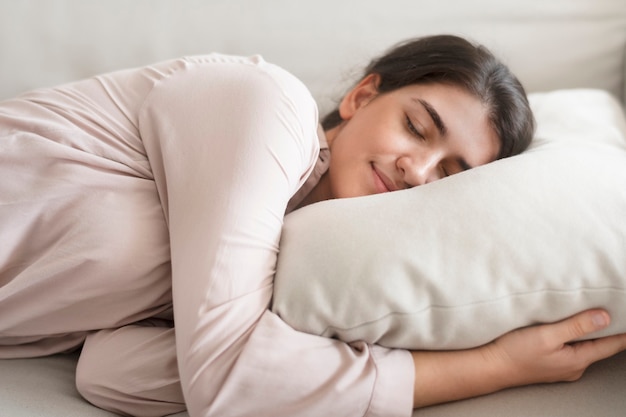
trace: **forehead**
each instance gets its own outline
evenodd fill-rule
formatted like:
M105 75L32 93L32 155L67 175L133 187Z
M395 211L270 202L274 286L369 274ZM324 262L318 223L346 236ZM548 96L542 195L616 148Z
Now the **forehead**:
M417 84L405 87L397 90L408 110L417 115L422 123L436 125L437 116L445 126L445 140L449 145L466 154L467 162L473 166L481 165L496 159L500 148L500 140L489 118L489 107L478 98L460 87L447 84ZM435 112L436 116L431 113Z

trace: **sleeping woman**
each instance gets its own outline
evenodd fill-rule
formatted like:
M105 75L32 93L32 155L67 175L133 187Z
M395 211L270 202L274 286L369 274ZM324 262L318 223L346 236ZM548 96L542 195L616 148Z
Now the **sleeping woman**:
M320 125L316 104L300 80L258 56L242 57L215 54L182 58L141 68L111 73L57 87L33 91L0 103L0 358L34 357L81 350L76 378L79 392L94 405L123 415L160 416L188 409L191 416L409 416L413 408L480 395L515 385L578 379L589 364L626 349L626 335L581 342L570 342L608 325L609 315L603 310L586 311L561 322L516 330L480 348L450 352L405 351L358 342L350 344L293 330L268 309L284 214L323 200L384 193L414 187L522 152L533 138L534 122L523 88L511 72L486 49L458 37L442 35L403 42L375 60Z

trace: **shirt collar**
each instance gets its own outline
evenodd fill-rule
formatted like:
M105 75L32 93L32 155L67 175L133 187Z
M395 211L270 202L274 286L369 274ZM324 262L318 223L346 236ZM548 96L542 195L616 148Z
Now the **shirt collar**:
M319 144L319 153L314 167L310 175L296 193L292 197L289 202L286 210L286 214L294 210L298 205L318 183L323 175L328 169L330 161L330 152L325 133L321 125L318 125L317 133Z

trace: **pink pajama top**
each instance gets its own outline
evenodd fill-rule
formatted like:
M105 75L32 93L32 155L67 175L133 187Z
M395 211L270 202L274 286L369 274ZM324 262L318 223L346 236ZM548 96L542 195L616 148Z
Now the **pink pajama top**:
M121 71L54 88L38 90L0 104L0 357L39 356L77 348L90 330L118 327L150 317L169 316L173 305L179 371L187 405L191 416L408 416L412 412L413 364L408 352L359 343L349 344L295 331L268 310L281 228L287 205L297 191L299 199L316 183L325 168L316 163L320 150L316 104L304 86L290 74L256 56L250 58L210 55L174 60L139 69Z

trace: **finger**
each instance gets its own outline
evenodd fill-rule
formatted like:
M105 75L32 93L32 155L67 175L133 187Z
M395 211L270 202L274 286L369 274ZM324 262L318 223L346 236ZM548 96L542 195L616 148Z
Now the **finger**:
M573 345L576 350L577 354L582 355L590 363L610 357L622 351L626 350L626 334L620 334L618 335L609 336L598 339L580 342Z
M600 330L608 326L610 322L610 318L608 314L605 310L597 309L585 311L557 323L547 325L546 330L551 332L557 343L567 343L583 337L592 333Z

